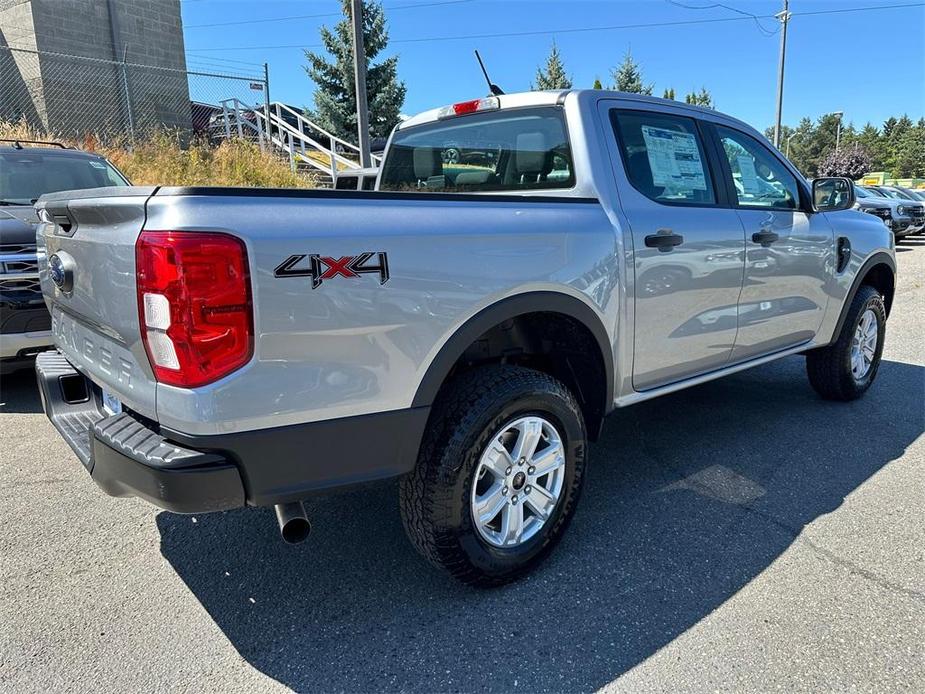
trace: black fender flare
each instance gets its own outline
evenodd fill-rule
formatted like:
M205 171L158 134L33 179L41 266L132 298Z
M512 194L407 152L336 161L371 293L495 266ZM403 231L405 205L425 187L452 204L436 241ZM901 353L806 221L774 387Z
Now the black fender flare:
M895 287L896 264L894 258L884 251L879 251L872 254L862 265L856 274L852 283L846 295L830 344L836 342L843 328L848 312L856 294L864 279L874 266L882 264L887 266L893 274ZM892 303L888 300L886 308L888 314Z
M479 311L459 327L441 348L428 367L417 389L411 407L430 406L455 363L472 344L487 331L503 322L529 313L546 312L564 314L576 320L589 330L598 344L604 367L606 382L605 386L606 398L600 411L605 414L611 411L614 397L614 368L613 349L608 332L597 313L581 300L566 294L548 291L535 291L508 297Z

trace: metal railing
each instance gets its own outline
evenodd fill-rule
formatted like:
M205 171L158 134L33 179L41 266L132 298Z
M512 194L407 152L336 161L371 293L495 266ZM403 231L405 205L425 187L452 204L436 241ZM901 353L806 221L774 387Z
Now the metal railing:
M333 134L284 103L272 102L266 107L253 108L235 98L221 100L222 115L221 122L212 128L220 135L256 140L262 149L271 146L288 158L292 169L296 170L300 164L324 173L333 181L339 171L360 168L358 146ZM372 155L375 166L381 163L381 156Z

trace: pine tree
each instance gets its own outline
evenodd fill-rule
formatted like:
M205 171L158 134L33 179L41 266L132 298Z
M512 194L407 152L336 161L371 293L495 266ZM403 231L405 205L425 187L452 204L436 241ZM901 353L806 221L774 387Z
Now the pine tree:
M357 141L357 123L350 0L341 0L345 17L332 28L322 27L320 33L327 55L304 51L308 64L304 68L317 87L314 96L314 109L309 112L309 117L334 134L349 141ZM406 91L406 85L397 79L397 56L386 58L377 64L372 64L373 59L387 47L388 31L382 6L378 1L363 0L364 22L363 32L367 63L367 93L370 133L372 137L386 137L398 122Z
M603 89L603 86L599 78L595 78L592 89Z
M904 116L897 127L898 133L894 133L896 140L895 144L891 149L892 166L891 171L894 178L903 178L920 177L925 175L925 121L921 120L913 125L911 121ZM908 125L903 121L908 121Z
M702 87L699 93L693 92L688 93L685 97L685 102L692 105L697 105L713 109L714 106L711 94L707 91L705 87Z
M664 89L663 98L673 100L675 99L675 91L673 87Z
M644 85L640 65L633 60L630 50L628 50L620 67L612 69L611 73L614 80L614 90L629 93L637 93L647 95L651 95L653 90L653 85Z
M870 154L871 160L871 171L880 171L884 170L888 154L885 145L886 144L881 133L875 126L868 122L860 132L857 137L857 142Z
M553 90L570 89L572 86L572 80L567 76L565 68L556 44L553 40L550 52L546 61L545 70L538 67L534 84L531 85L531 89L540 90Z

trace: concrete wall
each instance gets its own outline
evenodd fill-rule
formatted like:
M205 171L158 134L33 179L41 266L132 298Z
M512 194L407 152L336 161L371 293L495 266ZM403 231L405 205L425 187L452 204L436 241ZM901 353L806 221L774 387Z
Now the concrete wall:
M190 108L179 0L0 0L0 45L38 51L38 55L24 51L0 51L12 59L29 100L11 96L0 99L0 118L16 118L19 113L43 128L67 135L90 133L108 135L141 131L158 126L186 129L190 128ZM0 90L11 95L18 90L4 88L7 81L16 83L15 75L0 54Z

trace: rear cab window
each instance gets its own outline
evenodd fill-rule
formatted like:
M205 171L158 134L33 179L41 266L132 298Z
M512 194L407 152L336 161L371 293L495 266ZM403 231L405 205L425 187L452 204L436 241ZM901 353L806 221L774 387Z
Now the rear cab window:
M409 192L454 192L523 191L573 188L575 184L573 162L562 107L548 106L497 110L453 117L396 131L382 166L378 190Z
M11 152L0 153L0 200L13 204L30 205L43 194L61 191L113 186L125 186L130 185L121 174L104 159L77 154L59 153L48 153L35 149L24 149Z

